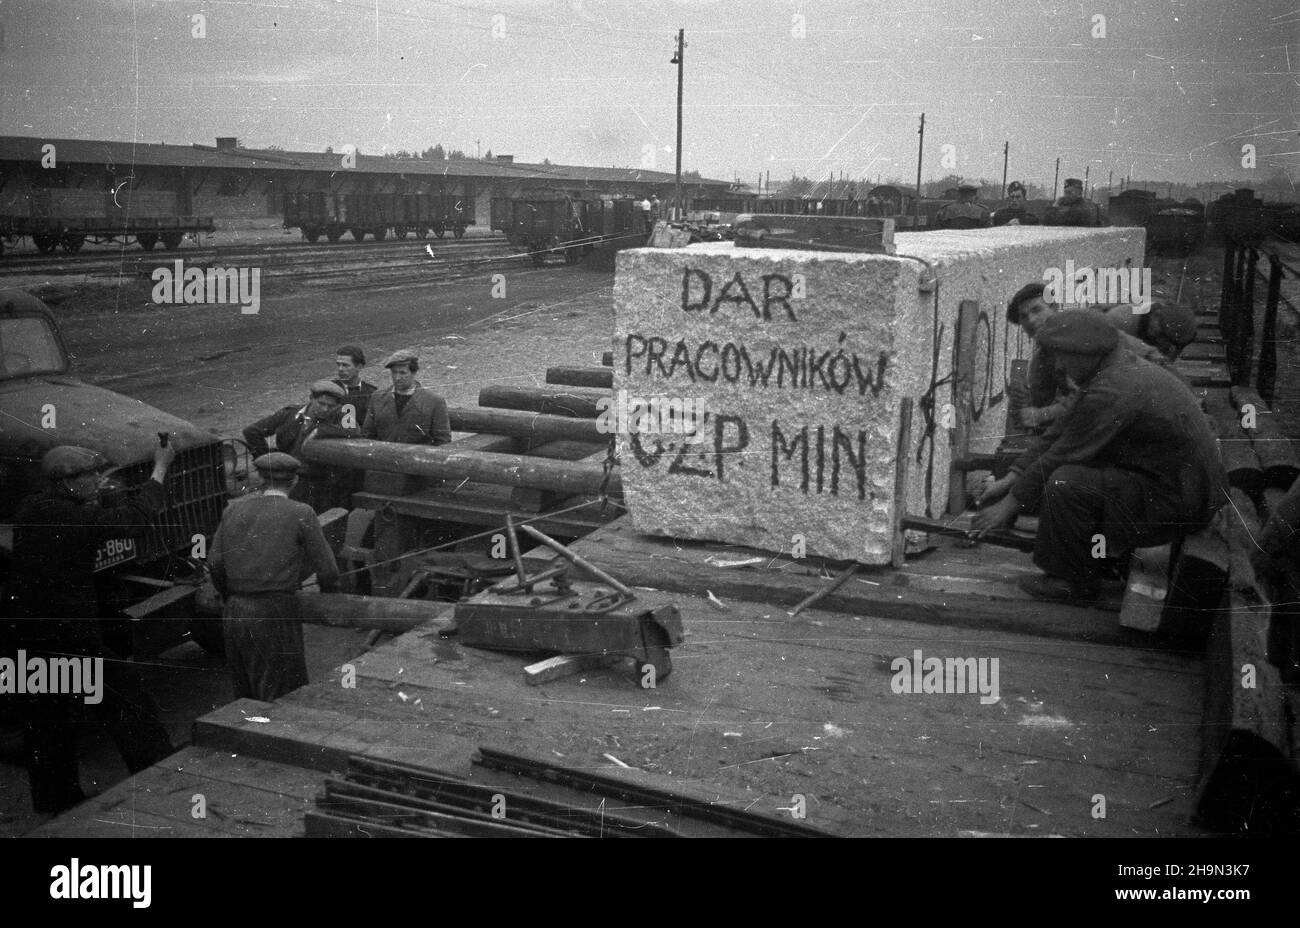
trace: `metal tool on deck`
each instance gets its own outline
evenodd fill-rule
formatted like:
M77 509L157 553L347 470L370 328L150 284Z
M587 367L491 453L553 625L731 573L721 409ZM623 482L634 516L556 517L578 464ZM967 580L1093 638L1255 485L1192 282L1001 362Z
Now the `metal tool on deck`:
M566 561L529 576L521 559L514 523L507 518L507 536L515 563L515 576L495 585L474 600L456 604L454 633L463 645L514 651L555 651L564 654L632 658L642 679L646 679L646 667L653 667L653 681L665 679L673 669L668 649L683 642L681 616L675 604L655 606L638 602L633 590L594 566L560 543L527 525L519 527L530 536L559 553ZM600 583L572 580L569 575L575 565L598 579Z

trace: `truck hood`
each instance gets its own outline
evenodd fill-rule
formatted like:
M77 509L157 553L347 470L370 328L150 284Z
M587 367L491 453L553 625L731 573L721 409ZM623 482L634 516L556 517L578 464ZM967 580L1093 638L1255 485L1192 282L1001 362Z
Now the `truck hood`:
M59 445L77 445L101 452L116 467L150 459L158 444L157 431L168 431L177 451L214 443L217 438L188 422L134 399L88 384L68 375L44 375L0 382L0 449L38 460L49 448ZM53 407L54 428L41 428L46 406Z

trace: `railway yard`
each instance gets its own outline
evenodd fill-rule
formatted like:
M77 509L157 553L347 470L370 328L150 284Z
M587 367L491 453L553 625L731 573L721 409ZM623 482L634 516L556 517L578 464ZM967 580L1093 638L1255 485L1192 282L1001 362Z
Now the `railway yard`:
M26 779L11 754L0 775L6 833L54 836L277 836L376 833L492 833L481 812L450 813L452 783L481 786L514 802L555 803L525 826L565 834L611 814L611 829L667 828L682 835L736 834L1169 836L1293 829L1293 735L1281 689L1246 705L1226 691L1225 668L1258 653L1232 601L1183 603L1181 619L1138 630L1121 622L1123 587L1095 608L1035 603L1014 582L1035 572L1025 547L1034 523L1021 522L1018 543L977 543L935 532L900 564L862 565L844 582L844 560L636 532L619 485L593 479L606 455L605 439L531 441L462 424L493 389L532 392L535 429L556 416L593 417L583 404L617 378L623 344L615 338L615 277L604 267L553 260L540 267L510 242L472 231L464 238L317 246L262 232L262 243L187 246L175 255L96 251L50 256L6 255L5 276L51 306L78 376L230 438L266 411L303 400L305 385L328 374L337 344L357 341L376 357L406 346L421 356L420 382L448 400L459 447L482 468L510 454L509 476L450 478L412 497L368 484L358 503L385 518L433 519L459 553L489 558L507 515L569 540L573 554L629 586L639 602L674 604L685 634L672 653L673 673L647 689L627 665L594 660L537 681L520 674L526 657L444 637L457 607L404 568L344 608L380 622L308 626L310 684L274 702L232 701L223 663L190 642L139 662L180 751L130 778L105 741L86 744L84 779L98 795L54 820L21 811ZM1228 402L1230 381L1220 315L1225 251L1212 244L1188 256L1149 259L1158 295L1194 306L1201 331L1179 366L1205 402ZM257 264L264 272L259 312L245 316L228 305L159 305L151 299L152 271L180 257L195 265ZM991 704L971 694L907 698L890 685L897 657L926 654L998 654L1002 686ZM546 457L565 469L567 491L521 475ZM1294 338L1295 279L1282 287L1282 338ZM1292 397L1297 368L1289 347L1277 360L1283 398ZM530 572L563 563L541 546L524 557ZM548 767L601 780L596 786L538 772ZM196 820L187 803L199 790L212 814Z

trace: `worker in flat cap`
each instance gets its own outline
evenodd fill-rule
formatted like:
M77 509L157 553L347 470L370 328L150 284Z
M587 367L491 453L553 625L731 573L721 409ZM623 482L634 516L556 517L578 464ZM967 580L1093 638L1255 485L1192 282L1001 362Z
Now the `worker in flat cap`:
M991 217L992 226L1011 225L1032 225L1040 223L1038 218L1027 209L1027 190L1021 181L1013 181L1008 185L1006 193L1007 199L1006 204L994 211Z
M335 358L336 374L333 382L345 390L346 394L340 412L340 423L345 428L360 428L364 423L370 397L377 389L374 384L362 379L361 372L367 362L364 350L357 345L342 345L337 349Z
M1035 337L1045 321L1061 310L1060 304L1049 301L1045 282L1036 281L1023 286L1008 303L1007 318L1011 324L1021 326L1034 343L1034 352L1031 358L1026 382L1013 382L1010 389L1011 408L1019 425L1028 430L1041 432L1048 424L1063 415L1077 393L1057 372L1049 349L1040 344ZM1123 330L1119 323L1126 320L1116 309L1115 314L1105 313L1105 317L1119 332L1121 345L1142 360L1167 368L1187 390L1191 387L1173 365L1174 358L1165 355L1153 344L1147 343ZM1123 312L1132 315L1132 307L1124 303Z
M978 201L979 185L964 180L957 187L958 199L942 207L936 214L932 229L967 229L987 227L991 225L991 216L989 210Z
M1038 507L1039 523L1033 559L1046 575L1023 579L1019 585L1036 598L1079 603L1094 601L1108 568L1138 548L1172 543L1203 528L1226 499L1227 478L1219 459L1215 437L1194 396L1167 370L1139 359L1122 344L1119 331L1094 310L1068 310L1048 318L1037 331L1036 342L1051 351L1055 368L1079 387L1079 397L1065 414L1034 440L1014 464L1008 476L991 484L980 497L981 510L972 523L977 533L1010 524L1019 513Z
M1077 178L1066 178L1063 190L1063 195L1053 207L1049 209L1043 221L1044 226L1070 226L1097 227L1107 225L1104 215L1096 204L1084 198L1084 182Z
M1101 308L1109 321L1122 331L1153 347L1170 363L1177 360L1183 349L1195 340L1198 326L1193 309L1182 304L1156 301L1149 306L1146 312L1139 312L1135 304L1123 303Z
M21 502L14 517L11 622L0 622L5 654L22 647L30 658L75 657L102 658L101 702L91 705L78 694L41 693L13 697L24 721L24 751L34 809L43 813L55 813L84 801L78 771L77 736L84 716L106 727L132 774L148 767L172 753L172 746L154 704L144 690L132 664L113 651L101 637L101 620L115 615L98 597L94 575L98 553L108 540L139 538L148 532L165 506L164 484L175 453L170 443L155 448L152 475L120 502L109 507L99 503L110 461L92 449L67 445L50 448L40 460L45 488Z
M308 682L300 611L297 594L304 580L314 573L321 592L335 592L339 586L339 570L315 514L309 505L289 498L302 466L296 458L283 452L269 452L253 460L263 482L262 491L231 503L224 513L208 554L214 586L223 598L224 633L226 656L236 699L245 697L270 701Z
M440 445L449 442L452 438L446 402L442 397L425 389L416 379L420 361L414 351L405 348L394 353L383 362L391 377L391 386L373 395L362 431L364 437L391 442Z
M347 470L308 463L301 456L303 444L309 440L360 436L360 429L356 426L345 428L341 421L341 407L348 395L344 388L331 380L318 380L310 386L308 402L303 406L289 405L255 422L242 431L251 456L257 458L269 452L269 439L274 439L276 450L295 456L303 466L293 493L293 499L307 503L318 513L337 507L349 508L353 482L352 474Z

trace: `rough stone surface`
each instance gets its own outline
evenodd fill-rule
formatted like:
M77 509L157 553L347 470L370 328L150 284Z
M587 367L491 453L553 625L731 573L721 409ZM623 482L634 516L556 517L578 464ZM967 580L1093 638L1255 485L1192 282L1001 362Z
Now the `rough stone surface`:
M942 407L953 401L954 330L961 301L978 300L981 312L976 343L975 401L968 415L973 450L990 450L1005 432L1006 387L1013 359L1028 357L1028 340L1005 320L1005 303L1018 288L1072 259L1077 267L1142 266L1143 230L1004 227L998 229L897 234L895 256L736 248L728 243L624 251L618 255L615 293L614 389L634 429L636 399L703 401L708 414L694 434L619 435L625 496L637 531L790 551L796 535L802 536L808 553L875 564L889 562L900 399L915 399L906 508L915 514L940 515L946 505L950 441ZM933 270L938 287L921 291L922 276Z

